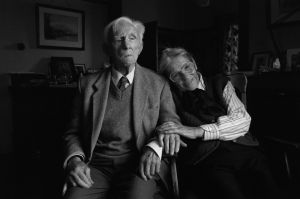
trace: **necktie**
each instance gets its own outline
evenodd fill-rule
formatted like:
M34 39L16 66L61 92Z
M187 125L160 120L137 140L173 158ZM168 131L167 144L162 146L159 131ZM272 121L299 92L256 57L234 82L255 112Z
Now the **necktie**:
M129 84L129 83L128 79L124 76L122 76L118 83L117 87L122 91L123 91L127 88L127 84Z

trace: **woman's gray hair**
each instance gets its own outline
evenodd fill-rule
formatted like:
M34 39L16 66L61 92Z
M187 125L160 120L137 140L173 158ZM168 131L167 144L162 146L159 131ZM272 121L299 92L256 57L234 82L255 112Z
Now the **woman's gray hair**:
M172 68L170 64L171 60L179 56L182 56L186 58L190 61L194 63L196 68L196 64L194 59L191 53L188 52L188 51L181 47L178 47L174 48L165 48L162 52L160 60L158 72L163 75L169 78L170 75L172 71Z
M120 23L118 22L124 21L128 22L134 26L136 28L140 42L142 43L143 41L143 36L145 31L145 27L142 22L135 20L132 19L128 17L124 16L119 18L118 18L109 23L104 29L104 47L109 47L107 46L111 45L112 40L112 36L113 36L116 29L116 26Z

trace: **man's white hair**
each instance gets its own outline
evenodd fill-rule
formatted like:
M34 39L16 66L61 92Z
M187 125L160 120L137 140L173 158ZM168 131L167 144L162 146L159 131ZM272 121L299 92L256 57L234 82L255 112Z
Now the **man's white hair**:
M104 46L106 46L106 47L110 45L112 40L111 40L112 38L111 37L113 36L119 22L124 21L128 22L134 26L136 28L140 42L142 43L143 41L143 36L145 31L145 27L142 22L135 20L132 19L128 17L124 16L121 17L116 19L109 23L104 29Z

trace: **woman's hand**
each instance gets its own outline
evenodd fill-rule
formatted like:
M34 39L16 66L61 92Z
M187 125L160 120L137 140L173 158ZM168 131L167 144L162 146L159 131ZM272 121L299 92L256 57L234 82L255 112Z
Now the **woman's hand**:
M201 127L190 127L179 124L172 122L166 122L156 128L157 133L160 134L177 134L179 135L190 139L194 139L203 137L204 131Z

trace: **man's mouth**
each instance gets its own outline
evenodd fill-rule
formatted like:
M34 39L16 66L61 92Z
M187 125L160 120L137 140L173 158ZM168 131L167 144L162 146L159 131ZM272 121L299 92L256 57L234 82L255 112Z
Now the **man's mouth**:
M132 56L131 54L127 54L123 56L126 58Z

